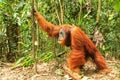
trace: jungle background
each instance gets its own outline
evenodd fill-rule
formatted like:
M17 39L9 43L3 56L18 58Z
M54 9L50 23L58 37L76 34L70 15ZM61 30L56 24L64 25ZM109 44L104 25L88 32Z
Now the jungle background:
M0 80L30 80L36 77L42 77L34 80L68 80L68 77L65 79L66 74L62 74L61 63L65 61L65 56L70 50L69 48L60 46L55 39L48 37L48 35L44 32L41 29L34 20L32 14L31 15L32 7L33 3L32 0L0 0ZM108 64L110 68L116 70L106 77L102 78L104 76L102 75L93 73L95 74L90 74L86 76L83 80L96 80L100 78L102 79L100 80L112 80L116 78L116 80L120 80L120 65L119 61L120 57L120 1L118 0L36 0L34 5L43 16L50 22L57 25L66 24L71 24L71 25L80 27L90 38L93 41L107 61ZM39 76L33 73L37 71L41 71ZM89 64L89 66L86 63L86 66L91 67L93 64ZM52 74L49 74L51 70ZM52 69L54 68L55 70ZM90 76L93 75L92 77ZM50 76L52 77L47 77Z

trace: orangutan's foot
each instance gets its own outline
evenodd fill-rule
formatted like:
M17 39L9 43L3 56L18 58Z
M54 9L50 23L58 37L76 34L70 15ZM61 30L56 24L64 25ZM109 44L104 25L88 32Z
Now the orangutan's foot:
M99 69L99 73L103 74L107 74L110 73L110 69L101 69L100 71Z

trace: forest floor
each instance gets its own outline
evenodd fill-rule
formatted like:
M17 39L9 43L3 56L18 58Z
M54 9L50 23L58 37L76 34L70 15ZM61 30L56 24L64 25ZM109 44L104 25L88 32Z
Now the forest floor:
M38 74L34 74L34 69L31 65L31 67L15 67L14 69L13 65L15 64L11 63L1 63L0 66L0 80L72 80L69 76L68 74L64 73L64 71L60 68L58 69L57 65L58 65L56 61L54 60L51 61L46 63L39 63L37 64L37 68ZM106 74L102 74L95 72L95 65L92 63L90 61L85 64L84 68L85 69L81 71L81 73L82 79L80 80L120 80L120 61L118 60L111 60L113 61L107 60L108 67L112 70L111 71L110 73L105 75Z

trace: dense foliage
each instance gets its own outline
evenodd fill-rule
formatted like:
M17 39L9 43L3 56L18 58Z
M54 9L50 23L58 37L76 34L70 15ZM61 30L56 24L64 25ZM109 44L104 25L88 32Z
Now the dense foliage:
M19 59L16 63L29 61L28 63L24 63L21 65L27 66L26 64L33 62L32 58L27 56L31 56L31 47L32 43L31 30L32 23L31 18L31 12L32 8L31 7L32 1L30 0L20 0L22 1L16 0L0 0L0 49L0 59L3 61L9 60L7 56L10 56L13 60ZM37 2L36 6L43 16L49 21L57 25L63 24L70 24L78 26L84 30L88 35L89 36L94 33L94 30L97 24L98 24L96 20L98 7L98 0L37 0ZM98 29L102 34L104 38L104 42L101 47L100 45L99 47L102 53L107 57L112 58L110 57L115 57L120 58L120 1L118 0L102 0L101 10L100 15L100 20ZM52 39L45 34L47 33L42 32L40 28L39 29L35 28L35 41L40 43L39 44L39 45L34 47L36 51L34 52L38 54L38 60L43 61L48 61L55 57L54 53L58 53L64 50L58 45L56 40ZM16 46L16 42L11 38L16 36L17 41L18 41ZM8 36L8 35L11 30L15 35ZM25 57L29 57L26 59L30 59L30 61L28 60L24 60L27 58ZM17 32L14 32L14 27ZM13 48L16 47L17 45L17 48ZM39 39L38 41L36 40ZM12 51L11 49L12 46Z

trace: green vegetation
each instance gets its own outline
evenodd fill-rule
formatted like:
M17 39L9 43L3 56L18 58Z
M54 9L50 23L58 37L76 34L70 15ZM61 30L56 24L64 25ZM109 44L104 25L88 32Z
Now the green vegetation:
M105 40L101 42L103 44L98 46L100 50L104 56L110 59L113 57L120 58L120 1L118 0L102 0L101 5L100 16L100 20L97 20L98 8L98 0L37 0L35 6L38 7L39 12L49 21L57 25L64 24L70 24L78 26L87 34L89 35L92 39L95 32L96 25L98 30L101 32L104 39ZM17 64L21 63L22 66L28 66L32 64L33 64L34 60L31 50L32 50L32 23L33 25L31 12L32 8L31 9L32 0L0 0L0 60L3 61L13 62L16 61L16 65ZM57 41L47 36L41 29L36 26L34 35L35 41L38 45L35 45L35 52L37 55L37 60L42 61L48 61L54 58L55 58L56 55L64 50L64 48L60 48L62 47L57 44Z

